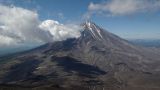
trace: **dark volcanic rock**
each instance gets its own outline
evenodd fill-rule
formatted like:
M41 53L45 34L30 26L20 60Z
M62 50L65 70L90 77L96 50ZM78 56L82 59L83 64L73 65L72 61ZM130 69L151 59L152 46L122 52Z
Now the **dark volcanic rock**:
M64 41L60 41L46 44L34 49L13 57L5 63L1 64L0 73L0 82L1 84L0 88L6 88L6 85L10 85L7 87L16 88L26 88L42 90L48 89L61 90L77 90L130 90L160 90L160 68L159 66L160 62L159 57L160 59L160 54L154 50L136 46L129 43L125 40L101 28L95 24L91 22L87 22L82 25L84 29L81 33L81 36L78 38L68 39Z

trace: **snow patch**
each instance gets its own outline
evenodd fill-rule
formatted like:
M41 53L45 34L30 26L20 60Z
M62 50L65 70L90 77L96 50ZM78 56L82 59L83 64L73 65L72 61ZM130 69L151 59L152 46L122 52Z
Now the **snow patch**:
M94 25L93 25L96 30L101 38L103 39L102 34L101 36L101 31Z

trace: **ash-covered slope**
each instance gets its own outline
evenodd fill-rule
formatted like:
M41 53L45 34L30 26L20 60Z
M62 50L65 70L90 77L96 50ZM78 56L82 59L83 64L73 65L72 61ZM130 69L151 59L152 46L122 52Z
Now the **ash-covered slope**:
M22 86L26 88L30 87L35 88L40 88L61 89L72 89L76 88L82 90L103 90L107 89L112 90L120 90L118 89L126 90L130 89L135 90L135 89L144 90L160 90L160 79L159 74L160 70L159 65L160 64L159 59L159 54L151 50L144 48L135 46L129 43L125 40L101 28L95 24L91 22L86 22L82 24L84 29L81 33L80 37L76 39L68 39L68 40L51 43L46 44L37 48L22 54L12 58L5 63L1 64L0 73L0 83L7 85L17 85Z

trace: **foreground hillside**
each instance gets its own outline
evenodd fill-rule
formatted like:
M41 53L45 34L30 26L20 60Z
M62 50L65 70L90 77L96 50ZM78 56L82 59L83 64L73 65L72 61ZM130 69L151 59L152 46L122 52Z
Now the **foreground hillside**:
M1 82L0 88L3 90L7 90L14 89L19 90L23 89L44 90L160 90L160 62L159 57L160 59L160 53L158 53L158 50L154 50L136 46L129 43L125 40L101 28L95 24L91 22L86 22L82 25L84 30L81 32L81 36L78 38L74 38L68 39L64 41L60 41L46 44L21 54L16 55L11 58L8 58L6 62L1 64L0 73L0 84Z

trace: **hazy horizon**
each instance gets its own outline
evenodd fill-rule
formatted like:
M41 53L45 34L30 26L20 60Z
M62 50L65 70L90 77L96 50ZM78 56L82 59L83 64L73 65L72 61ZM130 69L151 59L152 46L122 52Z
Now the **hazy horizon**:
M125 0L121 1L115 0L87 0L83 1L79 0L66 0L68 1L60 0L13 0L0 0L0 41L1 39L0 46L0 52L14 51L17 47L21 48L31 47L32 48L36 46L44 44L50 42L66 40L68 38L77 38L82 34L80 34L82 27L79 25L87 20L91 20L92 21L104 29L124 39L129 40L160 40L160 28L159 24L160 20L160 1L154 0L153 1L147 0Z
M78 0L70 0L68 1L60 0L13 0L0 0L0 38L1 42L0 43L0 47L6 46L10 46L28 43L45 43L47 42L65 40L66 38L79 37L80 35L79 30L81 30L81 27L79 27L79 24L86 20L91 20L103 28L125 39L160 39L160 28L159 24L160 20L160 1L154 0L153 1L147 0L125 0L121 1L115 0L88 0L84 1Z

